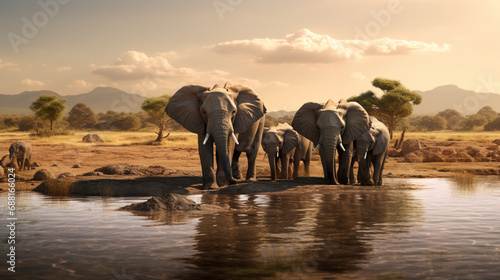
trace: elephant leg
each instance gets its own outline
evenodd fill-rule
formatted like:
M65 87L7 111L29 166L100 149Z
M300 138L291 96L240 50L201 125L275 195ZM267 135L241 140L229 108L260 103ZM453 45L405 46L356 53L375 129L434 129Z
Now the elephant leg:
M258 151L258 149L257 148L253 149L253 146L251 150L250 150L246 153L248 162L248 166L247 170L246 179L248 181L257 181L256 176L256 162Z
M280 150L281 168L281 179L288 179L289 173L288 174L289 168L289 155L287 154L282 154Z
M293 175L292 178L295 179L299 177L299 176L300 160L301 162L299 155L298 156L296 152L294 159Z
M214 168L213 155L213 141L210 137L206 143L207 144L203 145L204 137L203 135L198 135L198 145L200 160L202 168L203 182L203 189L218 189L218 185L216 184Z
M242 153L241 151L235 150L233 155L232 162L232 172L233 176L235 179L240 180L241 178L241 173L239 163L239 159Z
M356 183L356 179L354 175L354 165L356 161L356 157L355 156L351 159L351 163L349 171L349 178L350 184L354 184ZM358 170L359 168L359 163L358 165Z
M385 163L387 151L383 152L385 153L376 156L373 163L374 167L373 177L373 181L375 185L381 185L382 183L382 176L383 168Z

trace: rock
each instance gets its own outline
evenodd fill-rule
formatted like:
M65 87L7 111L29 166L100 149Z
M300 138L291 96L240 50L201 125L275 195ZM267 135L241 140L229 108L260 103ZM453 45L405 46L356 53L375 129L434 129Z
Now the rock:
M390 157L397 157L401 156L401 152L395 149L389 149L388 153L386 154Z
M33 169L37 167L40 167L41 166L40 163L36 162L34 162L31 164L31 168Z
M73 168L80 168L83 166L80 164L76 164L71 167Z
M437 154L442 153L442 148L438 147L428 147L430 148L425 148L425 151L429 153L433 153Z
M451 157L452 158L456 160L458 162L473 162L474 160L474 158L469 155L469 154L462 151L459 152Z
M97 172L95 171L93 172L89 172L82 175L85 176L102 176L105 174L101 172Z
M76 177L76 175L75 174L70 172L68 172L60 174L57 178L60 179L70 177Z
M228 210L230 209L222 207L216 205L200 204L195 203L193 200L189 199L183 195L172 193L159 197L155 196L145 202L132 204L119 209L127 210L140 211L160 211L165 212L163 211L175 212L194 211L209 210L207 211Z
M44 181L50 179L54 179L55 177L55 175L50 171L46 169L42 169L38 171L37 171L34 175L32 180L39 181Z
M493 150L491 151L498 150L498 145L496 144L492 144L491 146L490 144L487 148L487 150Z
M88 143L104 142L104 139L100 136L97 134L86 134L82 139L83 142Z
M455 154L455 150L450 148L445 148L447 149L443 149L441 153L442 153L442 155L446 156L450 156L454 154Z
M487 157L479 157L481 158L476 158L476 161L481 162L491 162L491 159Z
M500 139L497 139L492 142L493 143L497 145L500 145Z
M401 154L404 156L413 152L421 149L420 141L415 139L409 139L405 141L404 142L402 146Z
M130 175L147 176L151 176L166 175L167 169L161 166L151 166L147 167L139 165L132 165L124 163L118 164L113 164L93 170L96 172L101 172L108 175Z
M4 155L0 161L0 167L7 167L11 161L9 157L9 155L5 155L5 157Z
M480 149L470 146L468 146L466 147L467 155L468 153L471 157L475 157L480 155Z
M444 160L441 156L436 153L429 153L425 155L423 159L423 162L444 162Z
M58 165L56 164L51 165L54 167L58 167Z
M404 162L416 163L420 163L423 162L423 157L417 153L413 152L412 153L406 154L404 157Z

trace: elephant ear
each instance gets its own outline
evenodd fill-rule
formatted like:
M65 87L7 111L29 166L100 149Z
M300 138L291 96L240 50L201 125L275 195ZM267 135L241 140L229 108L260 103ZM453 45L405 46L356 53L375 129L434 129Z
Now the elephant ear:
M339 109L343 109L347 112L344 117L346 123L344 131L342 135L342 140L343 144L349 144L366 131L370 128L370 121L369 116L365 109L361 105L356 102L344 102L341 100L338 106Z
M378 120L375 124L375 128L377 129L379 133L376 139L376 141L375 145L373 149L373 154L375 155L382 154L388 148L390 136L389 132L387 128L384 124L379 121Z
M317 121L317 112L324 106L320 104L313 102L309 102L304 104L295 114L292 122L292 126L294 130L305 137L313 142L315 146L319 143L320 131L316 123Z
M237 85L233 86L226 82L227 89L237 93L238 97L236 98L236 102L238 107L233 126L235 133L240 133L244 132L250 128L254 123L264 116L266 112L266 108L263 102L258 95L253 89L248 86L244 85Z
M179 123L185 128L191 132L199 134L205 134L205 123L201 115L199 107L200 107L200 102L198 94L208 90L210 88L196 85L189 85L181 88L172 96L167 105L165 111L170 117Z
M284 154L287 154L293 150L299 143L299 136L297 132L291 127L289 127L291 128L284 131L283 141L283 145L282 150Z

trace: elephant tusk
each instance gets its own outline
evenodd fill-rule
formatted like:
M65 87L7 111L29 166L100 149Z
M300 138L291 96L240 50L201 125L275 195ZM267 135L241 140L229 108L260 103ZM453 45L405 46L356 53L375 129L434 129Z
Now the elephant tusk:
M364 157L365 160L367 156L367 152L366 150Z
M340 144L339 144L341 149L344 151L346 151L341 141Z
M279 157L279 151L277 151L276 156L278 159Z
M234 133L235 132L232 132L232 136L237 146L238 144L239 146L239 143Z
M203 142L203 145L205 145L208 140L210 135L209 134L208 132L207 132Z
M319 143L313 150L313 151L317 151L315 150L319 149L320 145Z

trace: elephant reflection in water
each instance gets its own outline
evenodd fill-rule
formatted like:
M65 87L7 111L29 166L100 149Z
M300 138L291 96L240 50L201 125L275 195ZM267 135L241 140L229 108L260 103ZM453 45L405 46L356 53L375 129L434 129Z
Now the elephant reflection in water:
M170 100L165 110L168 115L188 130L198 134L198 146L203 176L203 189L215 189L221 186L236 183L240 175L238 160L241 153L246 152L248 159L248 168L246 176L246 180L256 180L255 163L263 132L265 108L264 104L255 91L246 85L233 85L226 83L223 88L216 84L212 88L195 85L184 86L175 93ZM214 171L214 143L216 148L217 176Z

